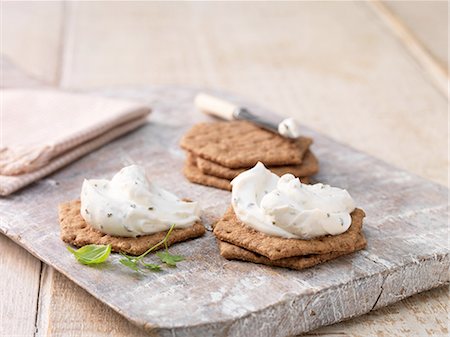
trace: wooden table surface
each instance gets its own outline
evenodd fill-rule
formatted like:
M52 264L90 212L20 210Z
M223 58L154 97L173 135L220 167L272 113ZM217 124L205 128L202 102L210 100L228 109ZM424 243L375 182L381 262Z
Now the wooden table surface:
M39 80L61 88L89 89L110 86L157 84L181 84L220 88L237 93L286 115L294 116L306 125L365 152L444 185L448 185L448 53L448 2L316 2L215 3L103 2L1 2L2 54ZM120 316L5 237L0 235L0 336L138 336L144 334ZM442 287L409 298L391 306L351 320L310 332L309 336L443 336L448 334L448 287ZM6 69L2 76L11 75Z

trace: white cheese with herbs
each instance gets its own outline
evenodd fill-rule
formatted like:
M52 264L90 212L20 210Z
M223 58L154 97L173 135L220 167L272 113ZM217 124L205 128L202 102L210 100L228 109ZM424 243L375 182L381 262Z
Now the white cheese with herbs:
M267 169L262 163L258 163L255 167L240 174L232 182L232 205L238 219L247 225L259 231L269 235L287 238L310 239L325 235L337 235L347 231L351 224L351 218L350 214L355 208L354 201L346 190L322 184L307 185L301 183L299 179L288 173L279 177Z
M155 233L168 230L174 224L176 229L189 227L199 220L200 212L199 205L195 202L187 202L181 200L171 193L155 185L147 179L144 168L136 165L131 165L120 170L111 180L101 179L87 179L83 182L81 194L81 215L88 224L104 233L116 236L133 237Z

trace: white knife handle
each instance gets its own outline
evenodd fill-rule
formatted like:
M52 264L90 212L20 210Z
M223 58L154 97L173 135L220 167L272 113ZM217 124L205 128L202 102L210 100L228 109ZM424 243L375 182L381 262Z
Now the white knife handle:
M205 113L216 116L223 119L227 120L231 120L235 119L234 116L234 112L237 111L238 107L232 103L224 100L204 93L199 93L195 98L195 103L196 107Z

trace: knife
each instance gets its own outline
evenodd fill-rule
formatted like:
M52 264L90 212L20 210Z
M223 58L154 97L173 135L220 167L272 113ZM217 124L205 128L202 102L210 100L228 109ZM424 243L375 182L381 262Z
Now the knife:
M287 138L296 138L300 136L300 133L298 123L292 118L287 118L282 120L278 123L271 122L253 113L246 108L220 98L203 93L198 93L195 98L195 106L203 112L226 120L245 120L258 125L258 126Z

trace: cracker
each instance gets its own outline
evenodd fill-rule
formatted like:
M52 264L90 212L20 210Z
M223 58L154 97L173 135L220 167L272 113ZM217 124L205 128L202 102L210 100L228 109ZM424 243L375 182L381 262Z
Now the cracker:
M149 235L141 236L136 238L112 236L101 232L87 224L81 216L80 211L80 200L73 200L75 201L66 202L59 205L59 218L61 233L61 239L65 242L79 247L91 244L111 244L112 251L119 252L124 252L133 255L139 255L145 252L149 248L161 241L165 236L167 232L161 232ZM205 233L205 228L201 223L197 222L192 227L186 228L174 229L168 239L168 245L201 236Z
M187 179L192 182L195 183L221 189L231 191L231 187L230 180L210 175L204 174L196 165L193 161L195 161L195 157L189 157L186 161L183 170L183 172ZM309 183L310 181L308 177L300 177L301 183Z
M268 169L279 176L290 173L297 177L304 177L313 175L317 173L319 169L319 164L317 159L311 151L307 150L301 164L299 165L294 165L276 166L268 167ZM195 157L189 160L196 162L197 167L205 174L227 179L231 180L235 178L235 177L249 168L231 169L200 157L196 157L193 153L189 152L187 157Z
M214 225L214 233L218 239L222 240L264 256L272 260L276 260L289 257L316 254L321 254L333 252L349 252L354 251L358 237L362 228L362 222L365 215L364 211L360 209L356 209L351 213L352 221L351 225L347 231L341 234L334 236L329 235L309 240L295 239L290 239L272 236L265 234L245 225L237 219L232 207L230 207L221 219Z
M276 260L271 260L266 257L226 242L218 240L218 243L221 256L229 260L239 260L272 266L283 267L297 270L301 270L307 268L335 259L341 256L353 253L355 251L362 249L366 246L366 241L363 235L361 233L357 239L356 244L353 251L343 252L335 252L320 254L284 258Z
M196 155L207 160L212 161L229 168L246 168L254 166L259 160L269 166L286 165L300 165L306 151L312 143L312 139L305 137L300 137L296 139L289 139L272 132L262 129L251 123L246 121L233 121L226 122L202 123L195 125L185 134L180 143L182 148L192 152Z

